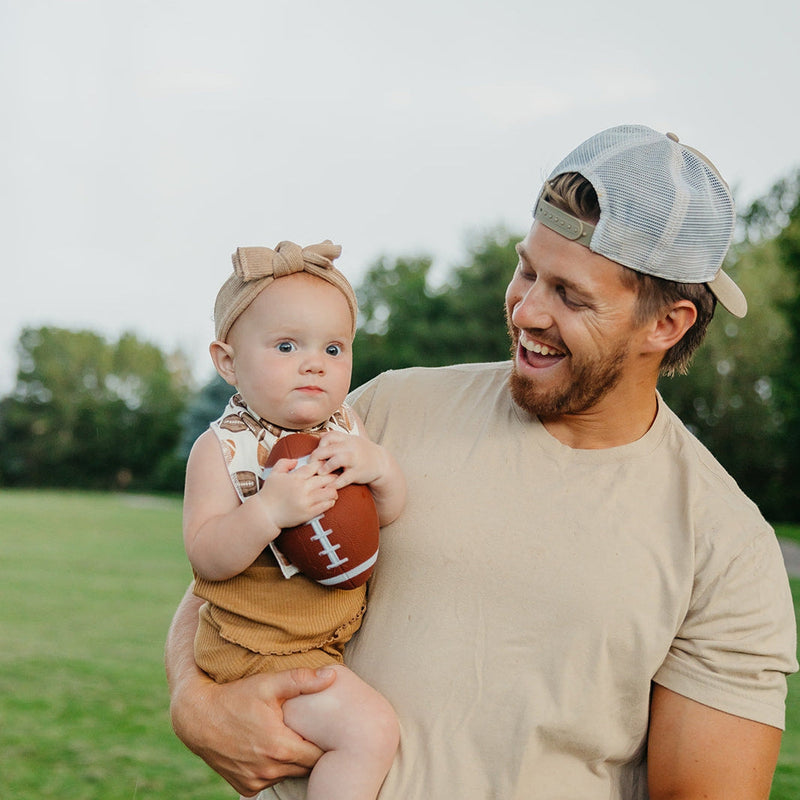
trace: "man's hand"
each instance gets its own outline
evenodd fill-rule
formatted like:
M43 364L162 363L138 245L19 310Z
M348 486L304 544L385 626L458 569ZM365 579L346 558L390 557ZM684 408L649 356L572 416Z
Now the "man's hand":
M330 685L335 677L334 670L320 670L321 676L308 669L298 669L284 672L254 676L223 685L208 682L183 703L174 700L172 706L173 726L178 737L242 795L250 796L288 777L305 777L322 754L321 750L295 733L284 725L282 705L289 698L322 690Z
M335 679L335 670L296 669L277 673L253 676L219 686L197 667L194 661L192 644L197 623L197 609L202 602L188 591L177 611L167 640L166 657L167 675L171 693L172 726L180 740L243 795L250 796L286 778L306 776L322 754L321 750L284 725L282 708L285 701L298 695L319 692L331 685Z

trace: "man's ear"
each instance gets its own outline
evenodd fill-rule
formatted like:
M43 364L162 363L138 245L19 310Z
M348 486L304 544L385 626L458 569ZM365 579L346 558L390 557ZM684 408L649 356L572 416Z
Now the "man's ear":
M653 352L665 352L678 342L692 326L697 318L697 310L694 304L688 300L679 300L670 306L651 322L650 329L647 339L647 349Z
M210 356L218 373L230 386L236 386L236 381L234 351L231 345L227 343L216 340L210 344L209 348Z

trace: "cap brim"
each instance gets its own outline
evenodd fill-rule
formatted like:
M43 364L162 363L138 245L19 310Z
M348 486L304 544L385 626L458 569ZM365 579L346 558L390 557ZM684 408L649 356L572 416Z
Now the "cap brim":
M736 284L723 270L719 270L715 278L706 284L711 292L715 295L718 300L730 313L739 318L743 318L747 312L747 301L741 290Z

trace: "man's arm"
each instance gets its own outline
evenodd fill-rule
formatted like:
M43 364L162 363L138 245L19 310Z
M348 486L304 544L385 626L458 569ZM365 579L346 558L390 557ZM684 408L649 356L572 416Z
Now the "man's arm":
M320 670L320 675L309 669L298 669L277 673L254 676L222 685L215 684L195 663L193 645L199 607L203 603L189 589L177 609L167 639L165 657L167 678L170 690L172 723L176 734L187 747L205 761L240 793L249 796L288 777L306 776L323 752L284 726L282 708L285 701L298 695L321 691L331 684L336 674L331 670Z
M702 798L710 800L768 800L779 751L782 732L777 728L728 714L701 704L658 685L653 685L648 746L648 781L651 800L676 800Z

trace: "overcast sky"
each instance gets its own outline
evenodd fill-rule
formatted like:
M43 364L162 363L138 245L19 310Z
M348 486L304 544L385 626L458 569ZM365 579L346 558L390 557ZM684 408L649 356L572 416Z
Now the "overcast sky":
M4 288L0 294L0 394L11 390L17 365L14 345L23 326L85 327L115 338L124 330L191 357L198 382L210 377L211 308L216 290L230 272L230 254L238 245L273 245L285 238L305 244L330 238L344 247L338 264L355 284L380 255L431 254L441 275L463 256L469 234L501 224L524 233L542 178L568 150L599 129L634 121L677 134L709 155L732 185L740 207L766 192L775 181L800 166L797 43L800 18L796 0L769 0L739 9L728 0L633 1L406 0L402 3L286 0L139 0L0 0L0 135L5 155L0 191Z

